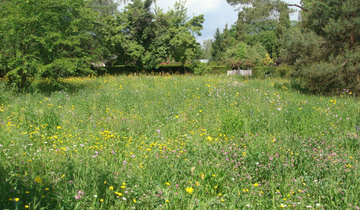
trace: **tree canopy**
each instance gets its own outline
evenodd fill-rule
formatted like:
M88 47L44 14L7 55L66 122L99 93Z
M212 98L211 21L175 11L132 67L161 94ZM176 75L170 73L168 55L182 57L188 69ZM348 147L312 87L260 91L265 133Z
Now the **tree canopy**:
M0 76L5 76L15 89L22 89L44 77L53 79L55 85L59 78L94 73L91 69L92 63L105 62L109 65L122 64L135 67L139 70L151 70L167 59L170 59L183 64L197 56L201 46L196 42L195 35L200 35L205 16L201 15L189 18L185 6L185 2L180 1L174 4L174 8L165 13L160 8L152 9L153 0L135 0L128 4L123 12L118 11L117 7L120 2L112 0L15 0L3 0L0 5Z

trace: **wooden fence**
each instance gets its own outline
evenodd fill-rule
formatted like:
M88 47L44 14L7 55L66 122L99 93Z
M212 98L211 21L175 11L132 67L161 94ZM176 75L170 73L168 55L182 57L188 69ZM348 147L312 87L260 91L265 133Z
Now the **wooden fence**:
M252 76L252 69L247 69L249 70L228 70L227 73L228 77L230 75L237 75L248 76Z

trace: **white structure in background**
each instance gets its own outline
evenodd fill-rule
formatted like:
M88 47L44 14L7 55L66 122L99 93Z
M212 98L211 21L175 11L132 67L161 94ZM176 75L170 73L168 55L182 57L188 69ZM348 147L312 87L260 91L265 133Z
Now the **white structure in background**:
M239 69L241 70L228 70L227 73L228 77L230 75L237 75L248 76L252 76L252 69L244 70Z
M209 59L199 59L198 61L202 63L204 63L208 64L209 63Z

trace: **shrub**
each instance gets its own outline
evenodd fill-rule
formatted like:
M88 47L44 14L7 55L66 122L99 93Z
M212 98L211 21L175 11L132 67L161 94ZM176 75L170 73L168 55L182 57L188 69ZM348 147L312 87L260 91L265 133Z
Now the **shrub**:
M288 77L292 74L293 70L293 67L289 66L286 64L281 64L276 68L275 72L277 73L275 74L281 77Z
M226 74L227 72L230 68L231 67L225 66L212 66L211 74L219 74L217 75L222 74Z
M252 68L253 72L252 73L253 77L264 78L266 74L267 75L276 75L276 67L256 67Z
M196 63L193 68L193 73L199 75L208 74L210 73L212 69L207 64L203 63Z

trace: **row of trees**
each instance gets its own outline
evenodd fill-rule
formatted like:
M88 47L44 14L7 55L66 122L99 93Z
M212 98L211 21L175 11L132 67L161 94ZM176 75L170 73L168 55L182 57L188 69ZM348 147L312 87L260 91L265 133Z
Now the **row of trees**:
M292 74L294 86L318 93L335 93L345 91L360 93L360 0L302 0L300 5L290 5L280 0L226 0L230 5L237 6L240 10L237 22L228 29L227 25L222 32L217 29L213 40L205 40L203 47L204 55L219 63L224 63L245 68L257 65L265 65L269 63L269 57L265 58L266 54L272 58L277 65L282 63L293 66L295 70ZM293 11L292 6L301 8L299 21L291 22L289 16Z
M21 89L43 77L52 78L56 84L58 79L66 76L88 74L92 72L91 63L105 62L109 65L118 64L124 64L134 67L139 70L145 70L155 68L162 62L168 59L183 63L196 55L200 45L196 42L195 35L199 35L204 19L203 15L188 18L187 11L182 1L176 3L172 9L165 13L161 8L152 9L153 0L135 0L127 6L123 12L117 11L118 3L111 0L96 0L92 1L82 0L1 0L0 5L0 76L6 76L9 82L14 88Z
M285 2L279 1L261 0L256 1L228 1L232 6L240 5L240 10L237 22L233 25L229 27L226 25L222 32L218 28L212 41L206 40L203 45L203 50L205 57L212 59L214 61L236 67L236 66L245 68L257 65L268 65L269 62L263 62L264 60L268 61L270 57L274 60L279 56L281 43L279 39L287 29L291 27L290 14L295 10L290 9Z

